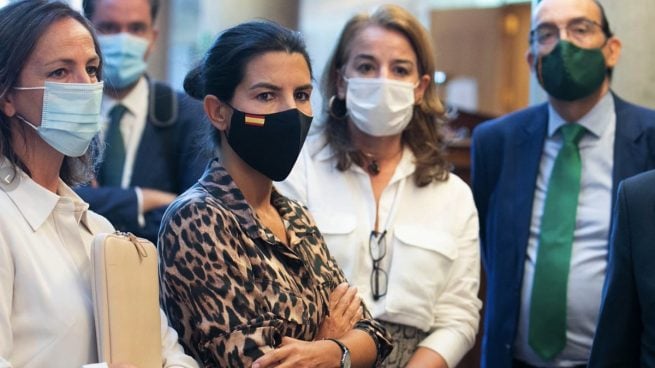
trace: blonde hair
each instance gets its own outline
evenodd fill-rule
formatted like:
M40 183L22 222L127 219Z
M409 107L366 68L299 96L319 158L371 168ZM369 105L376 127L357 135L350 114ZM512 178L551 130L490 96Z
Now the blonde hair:
M354 163L362 166L365 156L352 145L345 122L346 116L345 101L337 98L337 84L340 72L347 62L351 51L350 47L357 34L367 27L376 26L399 32L406 37L416 54L419 75L433 76L435 69L435 58L429 35L416 18L403 8L393 5L385 5L376 9L373 13L356 15L347 22L340 36L334 51L330 58L323 74L322 83L324 96L328 98L324 104L325 128L328 142L337 153L337 169L344 171ZM430 82L420 102L415 105L412 118L408 126L402 133L402 142L411 149L416 158L416 169L414 175L415 184L420 187L428 185L431 181L443 181L448 178L450 166L444 156L445 144L440 129L444 112L443 106L438 98L435 84Z

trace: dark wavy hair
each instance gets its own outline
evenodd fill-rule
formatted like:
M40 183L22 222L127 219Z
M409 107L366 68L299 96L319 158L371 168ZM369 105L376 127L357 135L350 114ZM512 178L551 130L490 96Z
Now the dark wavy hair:
M62 2L42 0L24 0L6 6L0 10L0 39L2 43L0 50L0 96L4 96L14 87L25 64L32 54L39 39L47 32L51 25L63 19L71 18L77 21L87 29L94 41L96 54L101 54L93 28L81 14ZM84 156L78 157L65 157L59 175L64 182L71 186L87 182L92 179L94 160L98 152L95 139ZM14 169L19 168L31 176L31 172L16 154L12 144L12 139L16 134L25 137L25 129L32 129L23 124L12 124L10 118L0 111L0 154L11 163ZM98 69L98 78L101 79L102 64Z
M83 6L84 15L89 19L93 19L92 18L96 8L96 3L102 0L83 0L82 6ZM158 11L160 4L160 0L148 0L150 7L150 11L151 19L154 24ZM129 0L132 1L134 0Z
M253 58L268 52L300 53L306 61L311 75L312 71L310 59L304 42L299 33L284 27L272 21L264 20L258 20L240 24L224 31L219 35L198 66L191 70L186 76L184 82L184 89L189 96L201 100L207 95L213 95L223 102L231 103L235 90L244 78L247 65ZM214 144L209 146L220 146L220 133L209 124L207 124L207 136L212 138Z
M324 119L327 141L337 153L337 170L344 171L354 163L363 167L366 158L364 154L354 147L350 138L346 123L347 117L345 101L337 98L337 82L350 56L352 42L361 31L370 26L377 26L398 32L403 35L411 45L416 55L419 75L427 75L433 77L435 70L435 56L428 33L420 24L416 18L403 8L393 5L385 5L378 8L371 14L360 14L353 17L346 23L333 53L326 66L321 83L324 99L323 109L326 113ZM421 188L433 181L443 181L448 179L450 165L445 157L445 142L440 128L443 124L444 110L438 98L435 84L430 82L421 101L414 106L413 115L409 124L402 133L402 143L411 149L416 159L416 169L414 175L414 183Z

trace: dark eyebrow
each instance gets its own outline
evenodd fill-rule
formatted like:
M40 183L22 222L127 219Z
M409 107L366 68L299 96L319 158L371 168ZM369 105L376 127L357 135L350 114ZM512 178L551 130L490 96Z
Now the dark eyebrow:
M72 59L57 59L52 61L44 63L45 68L46 67L50 67L62 63L68 66L72 65L76 63L76 61ZM96 56L91 57L86 61L86 65L87 64L94 62L99 62L100 58L96 55Z
M282 89L278 86L270 83L265 82L261 82L253 85L249 88L249 90L253 90L261 88L265 89L269 89L275 91L279 91ZM312 89L313 91L313 84L309 83L295 88L294 90L303 90Z
M364 59L368 60L375 61L375 59L372 55L364 54L357 54L354 59Z
M365 54L359 54L355 56L355 59L363 59L367 60L376 61L375 57L371 55ZM414 65L414 64L411 60L405 59L394 59L393 62L396 63L400 63Z
M566 24L568 24L567 25L575 22L584 21L600 24L600 23L586 17L578 17L570 19ZM543 22L538 24L535 28L535 29L543 25L550 26L555 26L557 25L553 22Z
M116 22L110 21L100 21L95 24L96 29L97 28L102 27L110 27L108 26L115 27L119 27L119 26Z
M132 27L137 26L147 27L148 26L147 22L141 21L134 21L136 22L132 22L128 23L128 26Z
M249 90L252 90L260 88L270 89L275 91L279 91L281 88L278 86L270 83L264 82L259 82L261 83L257 83L249 87Z
M313 90L313 85L311 84L305 84L307 85L303 85L296 88L296 90Z
M412 61L404 59L397 59L393 60L394 63L409 64L413 66L415 64Z

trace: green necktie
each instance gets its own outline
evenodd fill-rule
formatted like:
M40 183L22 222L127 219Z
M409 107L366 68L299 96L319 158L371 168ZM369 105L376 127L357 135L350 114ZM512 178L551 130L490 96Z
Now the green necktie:
M542 218L531 298L528 343L539 356L546 361L551 360L565 347L566 342L567 288L572 246L576 224L576 215L580 188L581 162L578 144L586 129L578 124L568 123L559 128L563 138L563 144L556 158L549 180Z
M109 114L110 122L107 130L105 133L105 149L98 177L100 185L107 186L121 186L124 165L126 152L124 143L120 128L120 122L126 110L125 106L118 104L111 109Z

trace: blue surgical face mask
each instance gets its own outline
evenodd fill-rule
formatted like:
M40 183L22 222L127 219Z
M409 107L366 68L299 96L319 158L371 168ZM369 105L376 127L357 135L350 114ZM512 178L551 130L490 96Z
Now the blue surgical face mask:
M103 62L103 79L107 84L107 86L119 90L124 89L137 81L145 72L147 65L144 58L148 48L149 44L148 40L126 33L119 33L107 35L99 35L98 40L102 54Z
M18 118L37 131L40 137L51 146L66 156L75 157L82 156L88 148L93 138L100 130L100 114L103 86L103 82L93 83L61 83L46 81L44 87L13 87L17 90L33 90L44 89L41 125L37 126L18 114Z

